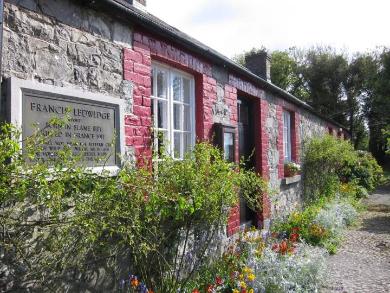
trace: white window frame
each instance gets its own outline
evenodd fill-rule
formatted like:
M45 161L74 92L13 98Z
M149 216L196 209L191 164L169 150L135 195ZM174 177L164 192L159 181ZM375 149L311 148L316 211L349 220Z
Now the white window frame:
M168 134L168 140L164 146L166 148L166 152L175 159L181 160L185 154L184 147L184 135L181 136L181 143L180 158L174 157L174 133L190 133L190 149L194 148L196 136L195 130L196 126L195 121L195 84L194 77L187 73L158 62L152 62L152 68L153 70L151 102L153 103L153 110L152 117L153 121L154 145L154 150L157 155L158 153L158 131L166 131ZM180 76L190 80L190 94L189 98L190 102L189 104L174 100L173 95L173 82L174 76ZM189 106L190 110L190 129L187 131L183 130L183 126L184 120L180 120L181 130L174 129L174 105L176 104ZM167 89L167 100L153 95L153 93L157 95L157 71L164 71L166 74L168 82ZM159 101L167 101L167 128L158 128L158 110L157 106ZM183 87L181 84L181 89L183 92ZM182 115L184 115L184 111L182 111Z
M292 161L292 147L291 130L292 132L291 125L291 112L285 111L283 111L283 144L284 158L284 162L287 163Z

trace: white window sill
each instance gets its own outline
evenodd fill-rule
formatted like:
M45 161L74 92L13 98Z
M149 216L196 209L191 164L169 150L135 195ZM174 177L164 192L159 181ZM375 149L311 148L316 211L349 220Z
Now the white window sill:
M296 176L288 177L284 178L282 181L282 182L284 185L288 185L292 184L297 183L300 181L301 181L301 175L294 175Z

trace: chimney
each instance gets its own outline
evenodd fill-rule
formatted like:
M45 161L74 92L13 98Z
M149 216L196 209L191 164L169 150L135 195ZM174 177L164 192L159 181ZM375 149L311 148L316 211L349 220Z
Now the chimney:
M271 76L270 72L271 64L271 59L267 52L265 51L259 51L257 52L251 52L245 56L245 67L258 76L269 82L271 82Z
M131 3L132 1L132 5L137 8L141 10L146 11L146 0L130 0Z

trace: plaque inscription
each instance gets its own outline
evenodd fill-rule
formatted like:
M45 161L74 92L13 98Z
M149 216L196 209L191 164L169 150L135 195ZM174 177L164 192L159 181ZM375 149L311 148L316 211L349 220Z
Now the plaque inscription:
M22 115L23 141L34 133L34 131L38 128L44 136L51 136L43 146L41 150L36 153L36 160L47 160L56 157L58 152L67 146L72 150L73 154L77 155L81 154L83 164L88 167L111 166L118 165L116 153L117 153L117 139L116 135L117 123L117 107L114 105L91 101L86 102L70 97L61 96L52 94L31 92L23 92ZM66 114L67 118L65 125L61 126L55 126L49 122L55 117L64 119Z

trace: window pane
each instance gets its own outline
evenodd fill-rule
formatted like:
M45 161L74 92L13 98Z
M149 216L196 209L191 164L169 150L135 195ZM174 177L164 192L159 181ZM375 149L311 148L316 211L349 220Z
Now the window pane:
M224 159L230 162L234 162L234 137L233 133L225 132L224 135Z
M182 101L181 94L181 81L182 81L181 77L175 76L174 75L173 82L173 99L176 101Z
M284 113L283 111L283 134L284 154L284 158L286 162L287 162L291 161L291 116L289 112L285 111Z
M174 135L174 158L182 158L181 149L181 145L182 133L175 132Z
M167 103L168 102L159 100L158 103L158 128L162 128L167 129L168 125L167 124Z
M190 88L190 80L189 80L185 78L183 78L183 99L184 103L185 103L189 104L190 102L190 93L191 95Z
M178 104L174 104L174 123L174 129L176 130L180 130L182 129L181 124L183 119L182 114L182 105Z
M184 122L184 130L187 131L191 131L191 115L190 106L184 106L184 118L183 116Z
M192 148L192 137L191 133L184 133L184 146L183 148L185 153L190 151Z
M158 97L166 99L167 97L167 74L163 71L158 71L157 74L157 95Z

